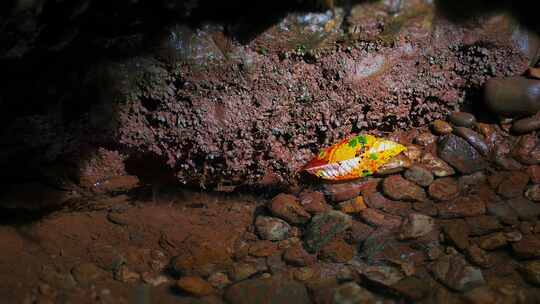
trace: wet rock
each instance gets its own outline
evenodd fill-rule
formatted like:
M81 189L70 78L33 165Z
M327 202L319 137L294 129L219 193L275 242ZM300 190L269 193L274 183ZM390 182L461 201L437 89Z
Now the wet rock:
M532 202L522 197L514 198L507 201L508 206L510 206L516 213L521 220L536 220L540 214L540 205Z
M459 195L460 190L458 182L454 178L450 177L446 177L444 178L440 178L435 180L429 187L428 192L430 196L436 200L442 201L446 201L451 200L455 198Z
M394 175L388 177L384 179L383 184L383 192L391 198L396 200L417 201L426 201L427 198L425 192L422 188L415 184L405 179L399 175Z
M282 258L282 254L276 254L266 258L266 262L269 272L275 275L282 273L284 273L288 268L286 264Z
M432 232L435 227L435 223L434 219L430 217L425 215L412 213L413 214L409 214L402 225L400 235L399 234L400 239L414 239L423 236Z
M208 278L208 283L213 287L218 289L222 289L229 285L231 282L227 274L223 272L218 272L211 274Z
M531 235L524 235L520 241L512 243L512 248L515 255L519 258L527 259L536 258L540 258L540 240L537 236Z
M452 133L453 129L451 125L448 123L442 120L434 120L431 125L433 132L439 135L443 135Z
M238 262L240 263L235 263L232 268L229 272L229 275L233 281L238 281L246 279L252 276L260 271L255 263L243 262Z
M466 291L478 286L485 284L485 282L481 271L467 263L467 262L460 254L455 254L453 255L446 255L440 258L435 264L432 269L433 275L445 285L451 289L458 291Z
M367 208L367 207L362 196L358 196L357 198L353 199L340 203L339 202L338 208L340 211L349 214L358 213Z
M304 249L302 245L298 244L285 250L283 254L283 259L288 263L295 266L309 266L315 264L317 261L317 256L310 254Z
M438 145L438 156L447 162L461 173L465 174L469 174L486 169L487 164L481 156L468 142L461 138L451 134L449 134L441 138Z
M411 301L419 301L427 297L431 293L431 289L429 285L425 281L413 276L410 276L403 279L391 286L392 292Z
M525 197L532 201L539 202L540 202L540 185L536 184L529 187L528 188L525 193Z
M413 204L413 210L417 211L419 213L433 217L438 215L438 211L435 204L432 202L417 202Z
M333 295L331 303L336 304L343 304L364 303L368 304L375 303L375 299L372 293L360 286L354 282L345 283L334 289Z
M438 210L438 215L442 218L451 218L468 217L477 216L485 214L486 210L486 206L484 201L478 196L474 195L459 197L451 201L446 202L442 202L436 205Z
M271 241L259 241L252 243L249 246L249 250L248 248L249 255L256 257L265 257L270 256L274 254L278 251L278 248L276 243Z
M166 276L162 274L157 274L149 272L144 272L141 274L141 278L142 282L150 286L156 287L161 285L168 284L169 284L169 277Z
M349 261L355 256L355 251L354 247L348 244L341 239L334 239L322 247L319 255L323 260L327 260L331 262L340 263L344 263Z
M476 265L483 268L488 268L493 266L493 260L489 254L485 251L475 244L471 244L465 251L465 253L469 261L475 265Z
M105 271L104 271L94 264L92 263L83 263L73 268L71 272L74 278L78 283L82 285L87 286L94 283L99 280L105 277L106 275Z
M494 250L504 246L507 244L507 240L505 235L501 232L496 233L477 238L475 240L479 247L485 250Z
M530 177L532 183L536 184L540 183L540 166L538 165L532 165L527 168L527 173Z
M504 234L508 242L512 242L510 243L521 241L523 237L522 233L518 231L511 231L507 232L504 232Z
M540 150L537 137L533 134L527 134L519 137L518 141L512 149L511 154L516 160L523 164L528 165L534 165L540 163Z
M331 208L326 202L325 196L322 192L318 191L313 191L305 190L299 194L299 199L300 203L304 209L308 212L312 214L316 214L325 212L330 210Z
M118 270L114 272L114 279L121 282L126 283L134 283L138 282L141 278L140 274L129 269L127 266L123 265Z
M522 134L531 132L540 129L540 114L537 113L537 114L531 117L521 119L513 122L512 126L511 131L518 134Z
M403 153L408 158L412 161L415 162L419 161L421 159L423 152L422 148L416 145L408 145L406 146L407 150L401 153Z
M437 136L433 135L434 134L427 132L425 132L418 135L418 136L414 138L414 143L424 147L429 145L433 143L437 140Z
M476 118L472 114L465 112L454 112L449 115L448 120L453 124L456 126L461 127L465 127L469 128L473 126L476 122Z
M352 199L360 195L361 191L367 188L376 186L379 182L379 179L367 178L358 181L332 184L324 184L324 192L329 198L332 203L337 203L351 199Z
M540 80L530 79L520 76L515 77L497 78L489 79L485 84L485 103L492 112L507 117L513 117L533 115L540 110Z
M309 267L302 267L294 270L293 275L296 280L304 282L309 280L315 276L316 272L313 268Z
M374 230L375 229L368 225L358 221L352 221L352 224L347 234L349 242L356 244L363 242Z
M363 210L360 214L360 218L365 222L371 225L379 228L394 229L400 227L402 221L401 217L382 212L371 208Z
M395 284L404 278L402 272L395 267L391 266L379 265L381 266L369 266L361 273L362 277L371 283L380 286L387 287L391 286Z
M470 231L465 221L463 220L456 220L452 221L449 221L442 224L443 232L446 240L457 248L461 250L466 250L470 244L469 239L469 235Z
M434 179L433 175L430 170L426 169L426 168L419 165L413 165L405 171L404 176L407 180L411 181L417 184L417 185L425 187L430 185L433 181Z
M526 262L523 266L519 268L519 270L525 280L530 283L534 285L540 285L540 261L533 261L529 262Z
M307 222L311 218L310 214L305 211L298 201L295 196L287 194L282 193L273 198L269 204L269 208L272 214L278 217L282 218L288 222L294 224L302 224Z
M377 175L381 175L381 176L393 174L401 172L412 165L412 161L406 156L403 154L399 154L399 155L393 158L389 161L381 166L377 171Z
M395 201L391 200L387 198L379 192L371 192L365 195L365 202L368 207L393 215L401 216L409 214L411 211L411 204L407 202Z
M485 174L482 172L475 172L475 173L468 175L464 175L459 178L459 185L461 189L467 190L467 189L476 187L479 185L484 184L487 182L487 178Z
M488 205L488 213L495 216L502 222L505 224L510 225L514 225L518 223L518 216L517 212L505 203L503 202L499 202L501 203L493 203Z
M449 176L455 174L455 170L446 162L430 153L426 153L421 159L421 163L437 177L444 177Z
M281 278L276 278L272 277L267 279L254 279L242 281L231 286L226 289L224 296L227 303L236 304L251 304L255 303L268 304L307 304L311 303L307 290L303 284L293 281L285 280Z
M255 226L260 237L265 240L269 240L273 241L282 240L286 239L289 235L289 232L291 228L288 223L278 218L262 216L258 216L255 221Z
M516 172L512 172L503 180L501 182L498 187L497 193L506 198L512 198L517 197L523 195L526 186L529 180L529 176L525 173L517 171Z
M185 277L181 277L176 283L177 288L191 295L199 297L206 296L214 293L214 289L208 282L203 279L199 277L193 276L187 276Z
M331 240L338 234L343 232L349 228L352 220L350 216L338 211L331 211L314 216L306 229L305 238L306 249L312 253L316 252L323 246Z
M471 145L479 152L484 156L487 156L489 152L489 148L485 141L484 140L481 135L471 129L463 127L457 127L454 129L454 133L464 139Z
M499 295L487 286L480 286L468 291L462 295L463 300L468 304L478 304L499 303L503 303L501 300Z
M488 234L494 232L500 231L502 228L498 219L494 216L484 215L479 216L464 218L470 230L470 234L473 236L479 236Z

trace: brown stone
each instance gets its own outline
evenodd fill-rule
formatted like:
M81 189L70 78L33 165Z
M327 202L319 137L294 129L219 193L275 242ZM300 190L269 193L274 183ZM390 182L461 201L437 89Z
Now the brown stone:
M487 250L494 250L504 246L507 244L507 240L505 235L501 232L497 232L492 234L476 238L474 241L477 243L480 248Z
M526 186L529 180L529 176L525 173L517 171L513 171L506 178L502 180L497 189L497 193L506 198L512 198L521 196L524 192Z
M501 230L502 228L498 219L494 216L484 215L479 216L464 218L470 229L470 234L473 236L478 236L487 234Z
M437 177L444 177L449 176L455 174L455 170L446 162L430 153L425 153L420 162Z
M465 251L465 253L467 257L471 263L483 268L488 268L492 266L493 266L494 261L492 257L485 251L475 244L471 244Z
M451 125L448 123L442 120L434 120L431 125L433 132L439 135L442 135L452 133L453 129Z
M405 298L411 301L419 301L427 297L431 293L431 289L429 285L425 281L413 276L409 276L399 281L391 286L391 291L396 294Z
M288 263L295 266L309 266L315 264L317 261L317 256L310 254L303 248L301 244L297 244L285 250L283 254L283 259Z
M435 277L450 289L458 291L465 291L481 285L485 284L482 272L478 269L470 265L458 253L453 255L447 255L440 258L433 266L432 271Z
M519 258L523 258L527 259L532 258L540 258L540 240L537 236L531 235L524 235L521 241L512 243L512 248L515 255Z
M460 250L464 250L468 248L470 244L468 236L470 232L468 227L465 221L461 219L457 220L446 221L441 224L442 226L445 237L446 240Z
M311 218L310 214L305 211L295 196L287 194L281 193L272 199L269 204L269 208L272 214L285 220L290 223L295 224L302 224L307 222Z
M475 124L476 120L476 118L472 114L465 112L454 112L449 115L448 120L453 124L457 126L464 127L471 127Z
M435 227L435 223L434 219L430 217L425 215L412 213L408 215L401 227L400 238L403 239L414 239L425 235L432 232Z
M418 165L414 165L405 171L404 176L407 180L411 181L417 184L417 185L425 187L430 185L433 181L434 179L433 175L430 170L429 170L422 166Z
M525 197L532 201L539 202L540 202L540 185L536 184L527 188L526 192L525 193Z
M426 201L427 199L425 191L417 185L405 179L399 175L394 175L388 177L384 179L383 184L383 192L391 198L396 200L417 201Z
M366 205L370 208L374 208L387 213L400 216L409 214L411 211L411 204L407 202L403 202L390 200L385 197L385 196L378 192L371 192L365 195L365 201Z
M534 203L523 197L517 197L507 201L507 205L515 211L521 220L536 220L540 213L540 204Z
M366 178L358 181L330 184L324 184L324 192L329 198L332 203L336 203L352 199L360 195L361 191L367 188L374 187L379 183L380 179L370 178Z
M278 251L277 245L276 243L271 241L264 240L262 241L258 241L251 244L250 243L249 250L249 254L256 257L265 257L270 256L274 254Z
M381 227L389 229L394 229L400 227L402 222L402 218L398 216L391 215L371 208L368 208L363 210L360 214L360 216L365 222L369 224L377 227Z
M330 210L331 208L326 202L325 197L323 193L319 191L315 191L305 190L299 194L299 201L304 210L312 214L317 214L325 212Z
M453 218L468 217L477 216L485 214L486 210L486 205L484 201L478 196L474 195L459 197L458 198L448 202L442 202L436 205L437 207L439 216L443 218Z
M322 259L337 263L344 263L350 261L354 257L355 251L354 247L348 244L341 239L334 239L321 248L320 255Z
M539 184L540 182L540 165L532 165L527 168L527 172L530 177L532 183L537 184Z
M513 148L511 152L513 157L520 162L526 165L534 165L540 163L540 157L539 153L538 140L534 134L527 134L520 137L517 143Z
M176 285L179 289L192 295L200 297L209 295L213 293L214 291L213 287L206 281L199 277L193 276L186 276L181 278L177 281Z
M344 202L339 203L338 208L341 211L348 214L358 213L367 208L367 207L362 196L359 196L355 198Z
M424 147L434 143L437 139L437 136L436 136L429 132L425 132L418 135L418 136L414 138L414 143Z
M483 170L487 167L487 163L485 160L475 148L465 140L452 134L449 134L444 136L439 140L437 150L438 156L460 172L464 174L469 174Z
M429 187L428 192L431 197L437 200L444 201L452 200L458 196L460 191L459 184L454 178L450 177L440 178L435 180Z
M407 150L403 152L404 155L408 157L411 161L416 162L420 160L422 156L423 152L422 148L416 145L408 145L406 146Z
M352 243L360 243L364 241L374 230L375 229L368 225L358 221L353 221L351 226L347 233L348 240Z

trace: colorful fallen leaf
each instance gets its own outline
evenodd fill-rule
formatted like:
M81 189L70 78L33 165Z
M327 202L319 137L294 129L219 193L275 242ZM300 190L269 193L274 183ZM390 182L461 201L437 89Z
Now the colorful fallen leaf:
M309 162L303 169L309 173L324 179L331 180L344 180L357 178L367 176L376 173L378 169L400 153L406 150L404 146L392 141L365 134L360 134L344 140L332 146L321 151L318 156Z

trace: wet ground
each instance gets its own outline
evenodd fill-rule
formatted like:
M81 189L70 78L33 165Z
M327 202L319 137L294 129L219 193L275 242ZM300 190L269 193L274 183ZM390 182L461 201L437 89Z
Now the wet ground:
M41 218L1 226L0 293L7 303L343 303L534 303L540 302L540 172L540 143L532 125L525 120L507 124L478 123L473 115L457 112L444 121L434 121L429 128L389 133L387 137L406 145L408 149L397 164L376 176L343 183L310 183L274 195L199 192L166 186L142 187L124 194L118 187L115 193L102 194L81 203L79 211L72 210L80 198L72 198L69 208L55 211ZM526 123L521 135L508 132Z

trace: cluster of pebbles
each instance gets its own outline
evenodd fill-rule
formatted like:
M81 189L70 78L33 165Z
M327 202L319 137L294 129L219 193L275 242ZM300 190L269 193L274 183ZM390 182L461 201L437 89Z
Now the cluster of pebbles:
M446 121L436 120L431 125L431 130L393 133L390 138L407 146L407 151L379 171L377 176L343 183L327 183L316 189L304 189L293 194L281 193L269 201L254 221L254 227L243 254L229 275L230 285L222 290L227 303L375 303L379 301L390 303L403 300L426 303L536 303L540 297L540 210L540 143L535 132L539 124L536 116L493 124L478 122L473 114L455 111ZM177 287L191 294L199 294L200 285L208 285L204 290L216 292L210 284L216 278L181 277ZM266 265L260 266L257 261L262 257L266 258Z

